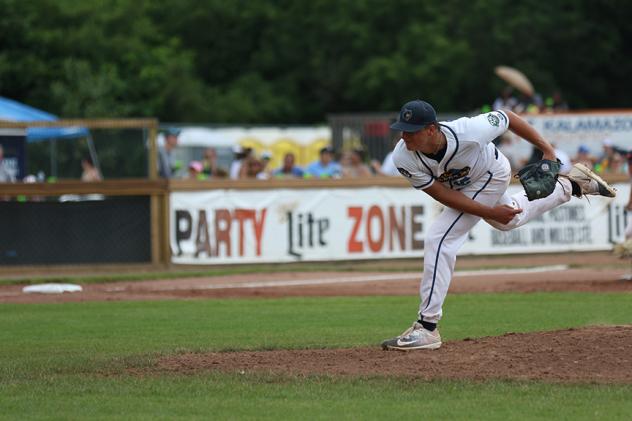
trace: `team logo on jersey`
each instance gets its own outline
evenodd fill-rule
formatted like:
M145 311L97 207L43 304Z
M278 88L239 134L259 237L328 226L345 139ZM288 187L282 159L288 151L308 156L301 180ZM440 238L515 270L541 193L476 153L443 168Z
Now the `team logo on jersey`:
M402 117L404 121L408 121L411 119L413 115L413 111L409 109L405 109L402 113Z
M404 169L397 167L398 171L404 176L410 178L412 177L411 173Z
M487 115L487 118L489 122L492 126L498 127L500 122L500 121L497 115L491 113Z
M469 174L471 168L468 166L461 169L451 169L441 174L437 179L440 182L453 182L457 185L463 185L468 184L470 179L467 175ZM464 180L458 180L462 178Z

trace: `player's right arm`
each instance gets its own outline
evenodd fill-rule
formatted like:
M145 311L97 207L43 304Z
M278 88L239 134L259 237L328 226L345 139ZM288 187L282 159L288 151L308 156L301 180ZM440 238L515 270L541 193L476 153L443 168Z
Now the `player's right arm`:
M530 143L543 152L543 159L554 160L556 159L555 155L555 151L552 145L548 142L525 120L512 111L505 111L509 119L509 130Z
M487 206L472 199L459 191L450 189L446 187L441 183L434 183L427 188L423 190L437 201L450 208L487 219L496 221L505 224L509 223L515 215L521 213L523 209L517 209L506 205L502 205L491 207Z

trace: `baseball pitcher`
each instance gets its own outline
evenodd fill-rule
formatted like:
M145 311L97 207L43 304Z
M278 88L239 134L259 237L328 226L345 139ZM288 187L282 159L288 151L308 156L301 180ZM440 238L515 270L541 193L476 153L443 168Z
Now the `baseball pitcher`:
M572 196L595 195L615 197L616 191L588 168L576 163L568 175L560 175L553 147L527 122L511 111L496 111L469 118L465 117L449 122L438 122L434 108L425 101L415 100L402 105L398 120L390 128L402 131L402 137L394 149L393 160L398 170L411 184L413 188L422 190L444 205L444 209L429 228L425 241L423 275L420 288L421 301L417 321L401 335L381 343L384 349L410 350L439 348L442 342L437 326L442 314L442 308L453 274L457 252L467 238L468 232L482 219L499 230L510 230L521 226L545 212L569 201ZM525 189L512 197L506 192L511 178L510 164L505 156L497 150L491 141L507 131L511 131L543 151L543 160L522 169L518 175Z

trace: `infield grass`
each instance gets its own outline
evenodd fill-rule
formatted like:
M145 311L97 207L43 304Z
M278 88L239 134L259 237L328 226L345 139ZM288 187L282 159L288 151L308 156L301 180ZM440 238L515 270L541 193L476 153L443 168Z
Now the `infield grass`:
M123 369L148 365L158 356L185 351L360 346L377 345L381 339L400 333L415 317L417 297L340 297L332 298L293 298L269 300L208 300L141 302L102 302L20 305L0 304L0 419L48 418L65 419L107 418L148 419L198 418L211 419L369 419L397 417L456 419L596 419L626 419L632 411L632 386L556 385L532 382L497 382L421 381L377 378L361 379L318 377L299 378L274 376L204 373L194 376L171 375L131 376ZM469 294L448 296L441 333L445 340L529 331L548 330L595 324L632 324L632 294L537 293L529 294Z

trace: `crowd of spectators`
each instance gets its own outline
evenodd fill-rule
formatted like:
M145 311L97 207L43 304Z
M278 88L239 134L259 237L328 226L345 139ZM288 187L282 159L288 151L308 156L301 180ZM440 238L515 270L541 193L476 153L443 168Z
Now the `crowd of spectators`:
M598 174L630 174L632 177L632 150L628 150L616 145L611 139L604 139L602 143L602 150L595 155L587 145L580 145L575 155L572 159L572 163L579 162L591 168Z
M218 179L257 179L261 180L276 179L345 178L363 178L375 176L400 176L392 161L391 153L387 154L382 163L374 159L369 162L363 149L354 149L346 150L339 154L330 146L324 147L320 150L318 159L304 166L296 165L297 158L294 152L286 152L279 166L271 167L272 155L267 149L257 155L252 148L245 148L237 144L232 148L233 158L227 169L218 165L217 152L212 146L205 150L202 159L189 162L186 173L173 166L173 152L177 144L178 132L170 131L166 133L165 142L159 153L159 174L165 178L184 178L197 180ZM603 143L603 151L599 154L593 154L587 145L581 145L573 157L556 147L557 156L562 162L562 172L567 172L575 162L581 162L601 174L632 174L632 151L625 150L613 144L612 140L606 139ZM502 138L495 140L496 145L508 158L514 171L532 161L538 160L537 150L527 159L512 156L511 138ZM505 90L493 105L501 108L511 105L516 110L520 101L511 95L511 91ZM556 104L562 103L559 95L553 97ZM560 109L568 109L565 104Z
M213 169L205 173L203 161L190 161L188 178L202 180L211 178L236 180L241 179L257 179L261 180L276 179L340 178L345 177L362 177L371 176L375 173L364 162L364 152L360 150L347 151L343 153L339 162L336 158L336 153L332 147L324 147L319 152L319 158L303 167L296 164L296 155L292 152L286 152L281 163L278 167L271 167L272 154L267 150L258 155L250 148L244 148L236 145L233 149L233 159L227 171L217 166L215 159L208 161L214 163L208 166ZM205 155L216 157L215 148L207 148Z
M203 159L190 161L185 171L178 167L174 159L174 151L178 143L178 131L167 131L164 144L159 150L158 163L159 175L164 178L181 178L194 180L225 179L235 180L242 179L253 179L266 180L270 179L353 178L362 178L377 175L400 175L395 169L389 154L384 161L384 165L375 161L368 165L365 151L361 149L354 149L346 151L339 155L330 145L320 149L318 159L303 167L296 164L297 159L294 152L286 152L281 163L278 167L271 167L272 155L269 151L264 151L258 156L253 149L235 145L232 149L233 158L226 170L218 165L216 149L209 147L204 152Z
M542 95L536 92L530 95L526 95L521 93L515 94L513 88L508 86L503 89L493 103L490 110L484 107L483 111L509 110L518 113L536 114L543 113L554 113L568 111L569 107L559 90L554 91L550 96L543 98Z

